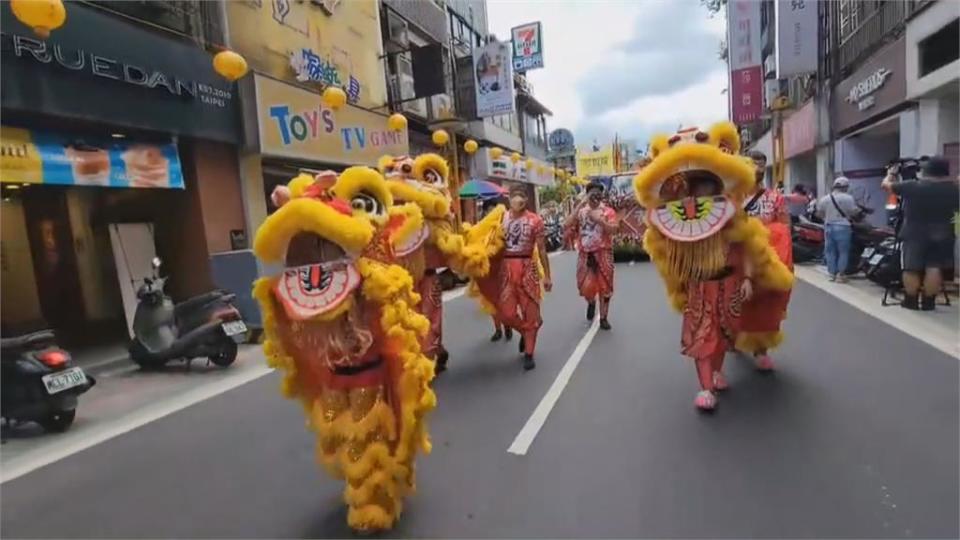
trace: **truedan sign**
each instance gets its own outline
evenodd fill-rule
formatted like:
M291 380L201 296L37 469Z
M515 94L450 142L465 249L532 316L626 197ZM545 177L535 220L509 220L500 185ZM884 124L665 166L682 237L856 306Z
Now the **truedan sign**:
M210 54L191 43L175 39L101 12L92 7L75 4L70 11L70 22L53 33L49 39L43 41L12 17L3 17L0 37L4 75L2 82L2 105L4 109L38 112L50 116L59 116L237 143L240 131L235 85L224 80L213 71Z

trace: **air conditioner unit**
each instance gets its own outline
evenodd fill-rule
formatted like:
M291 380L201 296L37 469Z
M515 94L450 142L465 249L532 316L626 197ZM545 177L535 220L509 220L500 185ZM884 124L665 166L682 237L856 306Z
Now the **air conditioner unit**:
M408 22L391 11L388 11L387 18L387 42L384 44L389 52L397 52L409 49L410 44Z
M414 82L413 76L402 74L396 75L397 82L398 94L402 100L410 99L415 97ZM426 119L428 115L426 99L416 99L418 100L409 101L401 105L402 109L405 111Z

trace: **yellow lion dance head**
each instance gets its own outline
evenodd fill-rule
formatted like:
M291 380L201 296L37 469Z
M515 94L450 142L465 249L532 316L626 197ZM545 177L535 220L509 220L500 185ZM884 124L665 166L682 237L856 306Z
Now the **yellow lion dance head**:
M438 154L428 153L412 158L405 156L396 157L384 156L378 161L379 168L386 178L389 189L397 202L410 202L418 205L427 219L444 219L449 216L451 209L451 196L448 183L449 167L445 159Z
M647 220L666 237L679 242L696 242L719 232L741 207L745 196L754 188L754 169L739 156L740 142L735 126L730 123L719 123L706 132L694 129L681 132L672 136L658 135L652 139L650 151L652 161L640 171L635 180L635 192L639 201L647 210Z
M704 279L717 274L727 265L728 245L741 242L746 248L746 255L756 267L761 286L781 290L788 289L793 278L768 245L766 230L759 221L747 217L742 208L746 196L753 191L755 184L755 170L751 161L740 156L740 141L735 124L725 122L716 124L706 132L695 128L681 131L671 136L659 135L652 138L650 145L650 160L634 179L634 188L637 199L646 209L647 230L644 236L644 247L656 264L665 282L673 305L678 309L685 305L684 283L690 280Z

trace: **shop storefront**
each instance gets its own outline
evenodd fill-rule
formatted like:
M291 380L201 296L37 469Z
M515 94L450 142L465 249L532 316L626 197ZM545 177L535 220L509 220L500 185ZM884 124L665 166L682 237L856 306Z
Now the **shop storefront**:
M2 19L2 131L0 135L0 185L2 189L2 335L46 326L53 327L64 342L82 344L126 339L135 302L133 293L155 253L164 260L164 272L170 276L168 290L177 300L212 288L209 266L210 254L233 249L245 235L236 156L240 129L235 87L214 74L209 53L188 41L183 41L79 3L70 7L69 22L43 41L10 16Z
M785 189L789 191L802 184L811 193L817 193L817 158L815 150L817 125L815 100L811 100L783 120L784 157L786 161Z
M834 92L832 125L835 136L835 171L851 179L851 192L860 203L875 210L868 218L874 225L882 226L887 223L885 204L886 197L880 186L887 165L893 160L906 156L901 153L902 134L905 143L909 134L901 132L901 122L905 112L909 115L914 104L906 100L905 41L902 37L879 51L850 76L839 83Z
M354 165L375 166L382 155L404 155L410 153L407 132L389 130L386 116L348 105L334 111L323 104L319 94L257 73L253 78L256 100L255 126L248 126L248 132L256 132L259 166L262 171L262 203L268 206L269 196L277 185L287 183L301 171L341 170Z

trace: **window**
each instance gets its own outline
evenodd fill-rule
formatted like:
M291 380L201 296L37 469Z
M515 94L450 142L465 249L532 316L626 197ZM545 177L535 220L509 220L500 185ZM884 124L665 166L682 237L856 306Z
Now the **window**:
M839 0L839 37L841 41L853 34L859 25L862 8L862 2L859 0Z
M960 58L960 19L956 19L936 32L927 37L918 43L919 69L919 76L923 77L943 67Z

